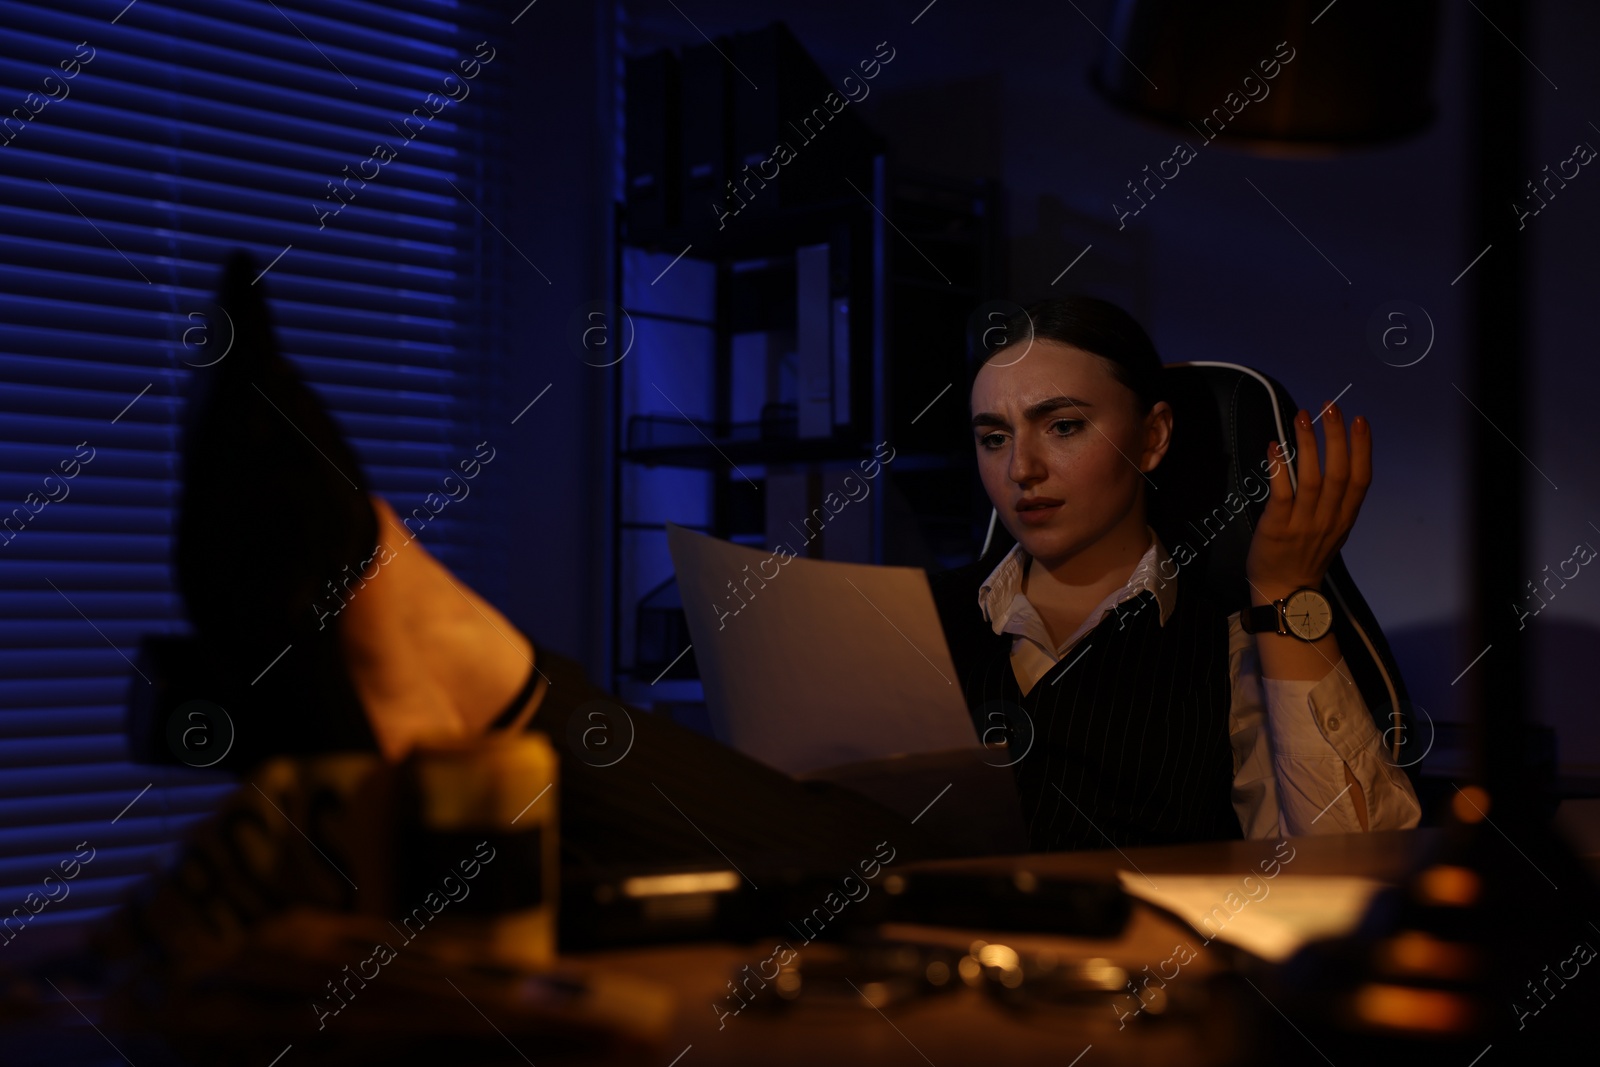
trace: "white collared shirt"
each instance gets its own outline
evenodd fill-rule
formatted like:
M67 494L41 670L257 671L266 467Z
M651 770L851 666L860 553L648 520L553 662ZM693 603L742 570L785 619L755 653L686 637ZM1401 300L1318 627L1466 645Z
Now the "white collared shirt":
M1420 821L1420 806L1404 771L1390 758L1357 685L1351 680L1343 658L1319 681L1262 678L1254 636L1243 631L1238 611L1229 616L1229 671L1233 689L1228 724L1234 759L1232 801L1247 839L1362 831L1343 771L1347 765L1364 794L1370 831L1411 828ZM1053 648L1044 621L1020 588L1030 557L1018 543L1000 562L979 589L979 607L996 634L1012 633L1011 666L1024 694L1062 660L1088 651L1075 648L1115 606L1148 590L1154 594L1163 627L1177 603L1176 567L1153 528L1147 526L1152 542L1123 587L1107 595L1070 636Z

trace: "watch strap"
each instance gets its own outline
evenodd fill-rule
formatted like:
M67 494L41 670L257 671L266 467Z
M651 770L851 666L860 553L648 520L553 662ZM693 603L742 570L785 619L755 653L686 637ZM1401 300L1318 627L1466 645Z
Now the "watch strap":
M1280 621L1279 604L1275 602L1264 605L1248 607L1241 612L1241 627L1247 633L1252 634L1264 632L1281 633L1279 626Z

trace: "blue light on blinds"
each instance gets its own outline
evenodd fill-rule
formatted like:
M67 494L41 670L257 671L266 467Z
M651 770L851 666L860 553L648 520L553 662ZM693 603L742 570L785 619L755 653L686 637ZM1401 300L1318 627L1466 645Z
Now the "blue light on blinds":
M284 350L319 391L360 454L374 488L407 514L470 449L477 364L460 343L476 268L467 259L479 223L463 196L478 197L472 158L487 78L463 82L460 63L475 57L465 9L451 0L136 0L0 0L0 493L0 920L10 915L82 841L96 850L63 900L0 929L0 952L19 955L49 927L74 927L101 913L168 854L174 837L228 788L217 774L129 764L122 720L129 686L145 685L132 666L141 636L183 628L169 565L181 416L190 367L218 356L226 340L206 315L224 257L239 246L256 254ZM467 569L479 527L448 513L427 528L426 543L448 566ZM389 145L393 156L373 173L376 145Z

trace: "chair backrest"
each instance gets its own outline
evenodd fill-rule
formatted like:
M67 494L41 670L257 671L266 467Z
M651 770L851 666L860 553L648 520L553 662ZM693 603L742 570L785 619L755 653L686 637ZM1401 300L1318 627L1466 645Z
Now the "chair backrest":
M1195 361L1165 365L1166 396L1174 411L1173 437L1166 456L1151 477L1153 487L1146 495L1149 521L1175 559L1188 558L1177 546L1187 545L1194 556L1183 568L1199 575L1209 593L1220 603L1243 608L1250 604L1245 565L1249 545L1267 498L1267 443L1275 439L1286 448L1296 447L1291 432L1297 407L1285 387L1260 371L1233 363ZM1385 743L1389 758L1415 780L1425 744L1414 736L1410 702L1398 667L1377 622L1339 556L1333 558L1323 584L1335 606L1335 637ZM994 513L981 557L997 559L1014 543ZM1298 482L1294 463L1288 466L1292 485Z

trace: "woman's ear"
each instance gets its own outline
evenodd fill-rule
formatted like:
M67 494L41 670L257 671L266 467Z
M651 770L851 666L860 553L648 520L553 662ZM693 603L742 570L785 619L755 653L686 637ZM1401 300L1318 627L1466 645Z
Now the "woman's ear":
M1144 449L1140 463L1141 470L1147 472L1158 466L1170 445L1173 426L1173 412L1171 406L1165 401L1158 401L1144 417L1145 434Z

